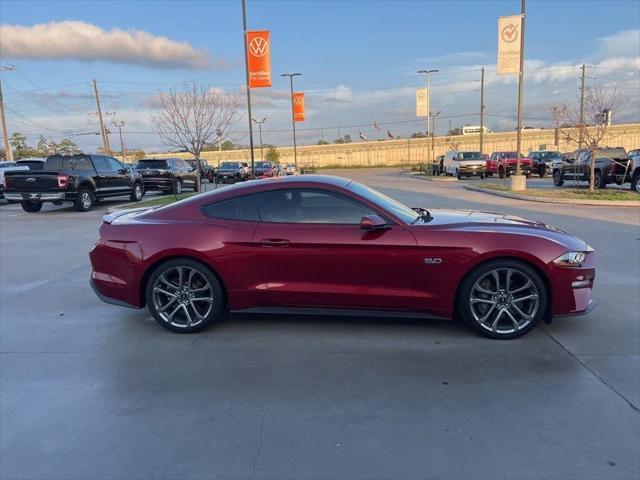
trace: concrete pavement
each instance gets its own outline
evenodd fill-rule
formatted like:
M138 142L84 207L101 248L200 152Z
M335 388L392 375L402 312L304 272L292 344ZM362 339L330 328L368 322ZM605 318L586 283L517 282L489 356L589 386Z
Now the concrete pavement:
M41 214L24 214L19 206L0 206L0 478L144 479L148 478L363 479L485 479L506 478L529 479L627 479L640 478L640 213L591 207L535 204L464 191L459 185L420 181L386 170L336 171L379 189L410 205L431 208L473 208L516 214L549 222L582 237L598 251L599 265L595 295L600 307L588 316L557 320L516 341L498 342L476 337L459 323L385 319L317 318L239 315L199 335L175 335L160 328L145 311L124 309L100 303L88 286L88 256L104 207L83 215L63 206Z

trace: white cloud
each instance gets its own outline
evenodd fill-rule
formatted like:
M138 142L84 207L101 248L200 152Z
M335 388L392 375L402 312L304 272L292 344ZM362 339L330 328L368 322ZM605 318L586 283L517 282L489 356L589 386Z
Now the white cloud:
M102 61L114 63L133 64L165 69L206 69L224 66L220 62L213 64L207 52L196 49L186 41L176 41L163 36L157 36L141 30L126 31L116 28L105 30L92 24L80 21L62 21L30 26L0 24L0 56L9 58L59 60Z
M637 56L640 54L640 29L636 29L632 30L622 31L609 36L605 36L598 39L598 44L599 48L598 55L602 57Z

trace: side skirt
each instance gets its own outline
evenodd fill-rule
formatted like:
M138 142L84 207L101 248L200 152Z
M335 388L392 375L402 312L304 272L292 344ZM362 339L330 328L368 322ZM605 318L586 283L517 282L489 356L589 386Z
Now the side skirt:
M419 319L442 320L449 320L449 318L432 315L424 313L403 311L370 310L352 309L322 308L287 307L256 307L252 308L237 310L232 310L231 313L246 314L267 314L290 315L330 316L376 317L379 318L406 318Z

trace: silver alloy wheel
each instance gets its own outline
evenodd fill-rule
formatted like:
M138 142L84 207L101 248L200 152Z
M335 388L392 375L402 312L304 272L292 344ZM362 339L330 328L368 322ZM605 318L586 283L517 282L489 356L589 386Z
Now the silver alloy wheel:
M491 332L499 334L509 334L519 331L533 321L539 309L539 292L533 280L524 272L511 268L497 268L486 273L478 279L471 290L469 301L471 312L476 322L483 328Z
M640 178L638 179L637 180L635 185L635 189L637 193L640 193Z
M91 194L87 191L86 190L82 192L81 197L81 203L83 207L83 208L88 209L91 207L92 203Z
M175 190L176 194L181 194L182 192L182 184L180 180L178 180L176 181Z
M206 277L196 269L188 266L178 266L167 269L160 274L153 285L152 298L154 308L163 321L175 327L182 328L189 328L194 327L202 323L210 313L213 307L214 299L212 286Z
M136 184L134 188L134 193L136 200L140 200L141 199L143 195L141 186L138 184Z

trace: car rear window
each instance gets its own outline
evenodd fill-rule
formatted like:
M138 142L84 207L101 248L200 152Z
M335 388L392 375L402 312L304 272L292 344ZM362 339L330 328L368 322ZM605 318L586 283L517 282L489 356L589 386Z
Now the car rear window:
M136 170L149 169L168 169L168 165L166 160L141 160L136 164L135 168Z
M19 165L24 165L28 166L30 170L42 170L45 162L37 161L21 161L16 163Z
M88 157L84 156L53 156L46 159L45 169L49 171L92 171L93 169L92 165Z

